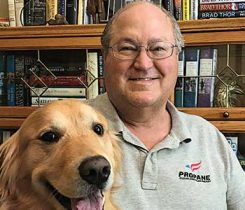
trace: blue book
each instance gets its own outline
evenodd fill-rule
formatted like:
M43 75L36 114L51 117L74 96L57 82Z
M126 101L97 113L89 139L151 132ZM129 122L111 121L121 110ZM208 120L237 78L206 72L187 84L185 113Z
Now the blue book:
M15 56L13 55L7 55L7 79L8 77L7 86L7 105L10 106L15 106Z
M5 79L4 81L5 73L5 69L6 55L2 54L0 54L0 105L6 105L5 98L6 93L5 92Z
M178 68L178 77L176 82L175 91L174 103L176 107L183 107L183 102L184 86L184 77L183 79L184 73L184 49L179 53Z
M184 107L196 107L197 105L198 82L199 66L199 59L200 49L195 47L190 47L185 49L185 70L184 89L184 98L183 103Z

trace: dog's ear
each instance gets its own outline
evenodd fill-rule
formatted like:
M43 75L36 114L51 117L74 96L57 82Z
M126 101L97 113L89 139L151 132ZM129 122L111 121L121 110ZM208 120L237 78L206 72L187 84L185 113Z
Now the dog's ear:
M9 169L15 164L13 164L16 159L18 152L18 146L16 143L17 134L15 133L0 146L0 192L1 194L7 189L5 189L7 184L11 182L11 181L15 175L13 173L11 174L7 174L12 172Z

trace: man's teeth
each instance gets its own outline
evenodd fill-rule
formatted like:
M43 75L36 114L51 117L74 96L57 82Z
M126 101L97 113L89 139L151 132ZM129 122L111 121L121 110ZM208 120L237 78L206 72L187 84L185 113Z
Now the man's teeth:
M138 80L136 81L141 80L147 81L157 79L155 78L134 78L131 80Z

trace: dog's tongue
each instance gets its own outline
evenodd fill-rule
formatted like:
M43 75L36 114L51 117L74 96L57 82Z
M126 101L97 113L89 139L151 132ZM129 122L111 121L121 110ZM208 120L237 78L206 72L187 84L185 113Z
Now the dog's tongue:
M96 193L98 194L90 195L89 197L80 199L72 199L71 203L72 209L73 210L102 210L103 208L103 197L101 193Z

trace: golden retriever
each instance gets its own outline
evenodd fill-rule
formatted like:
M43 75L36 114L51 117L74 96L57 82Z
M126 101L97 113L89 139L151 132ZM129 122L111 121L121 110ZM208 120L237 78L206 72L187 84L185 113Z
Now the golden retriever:
M111 195L114 185L114 178L118 176L121 156L117 138L102 115L86 104L74 99L65 100L53 102L38 109L28 116L18 131L2 144L0 148L0 192L1 196L0 205L0 210L103 210L113 210L118 209L111 200Z

